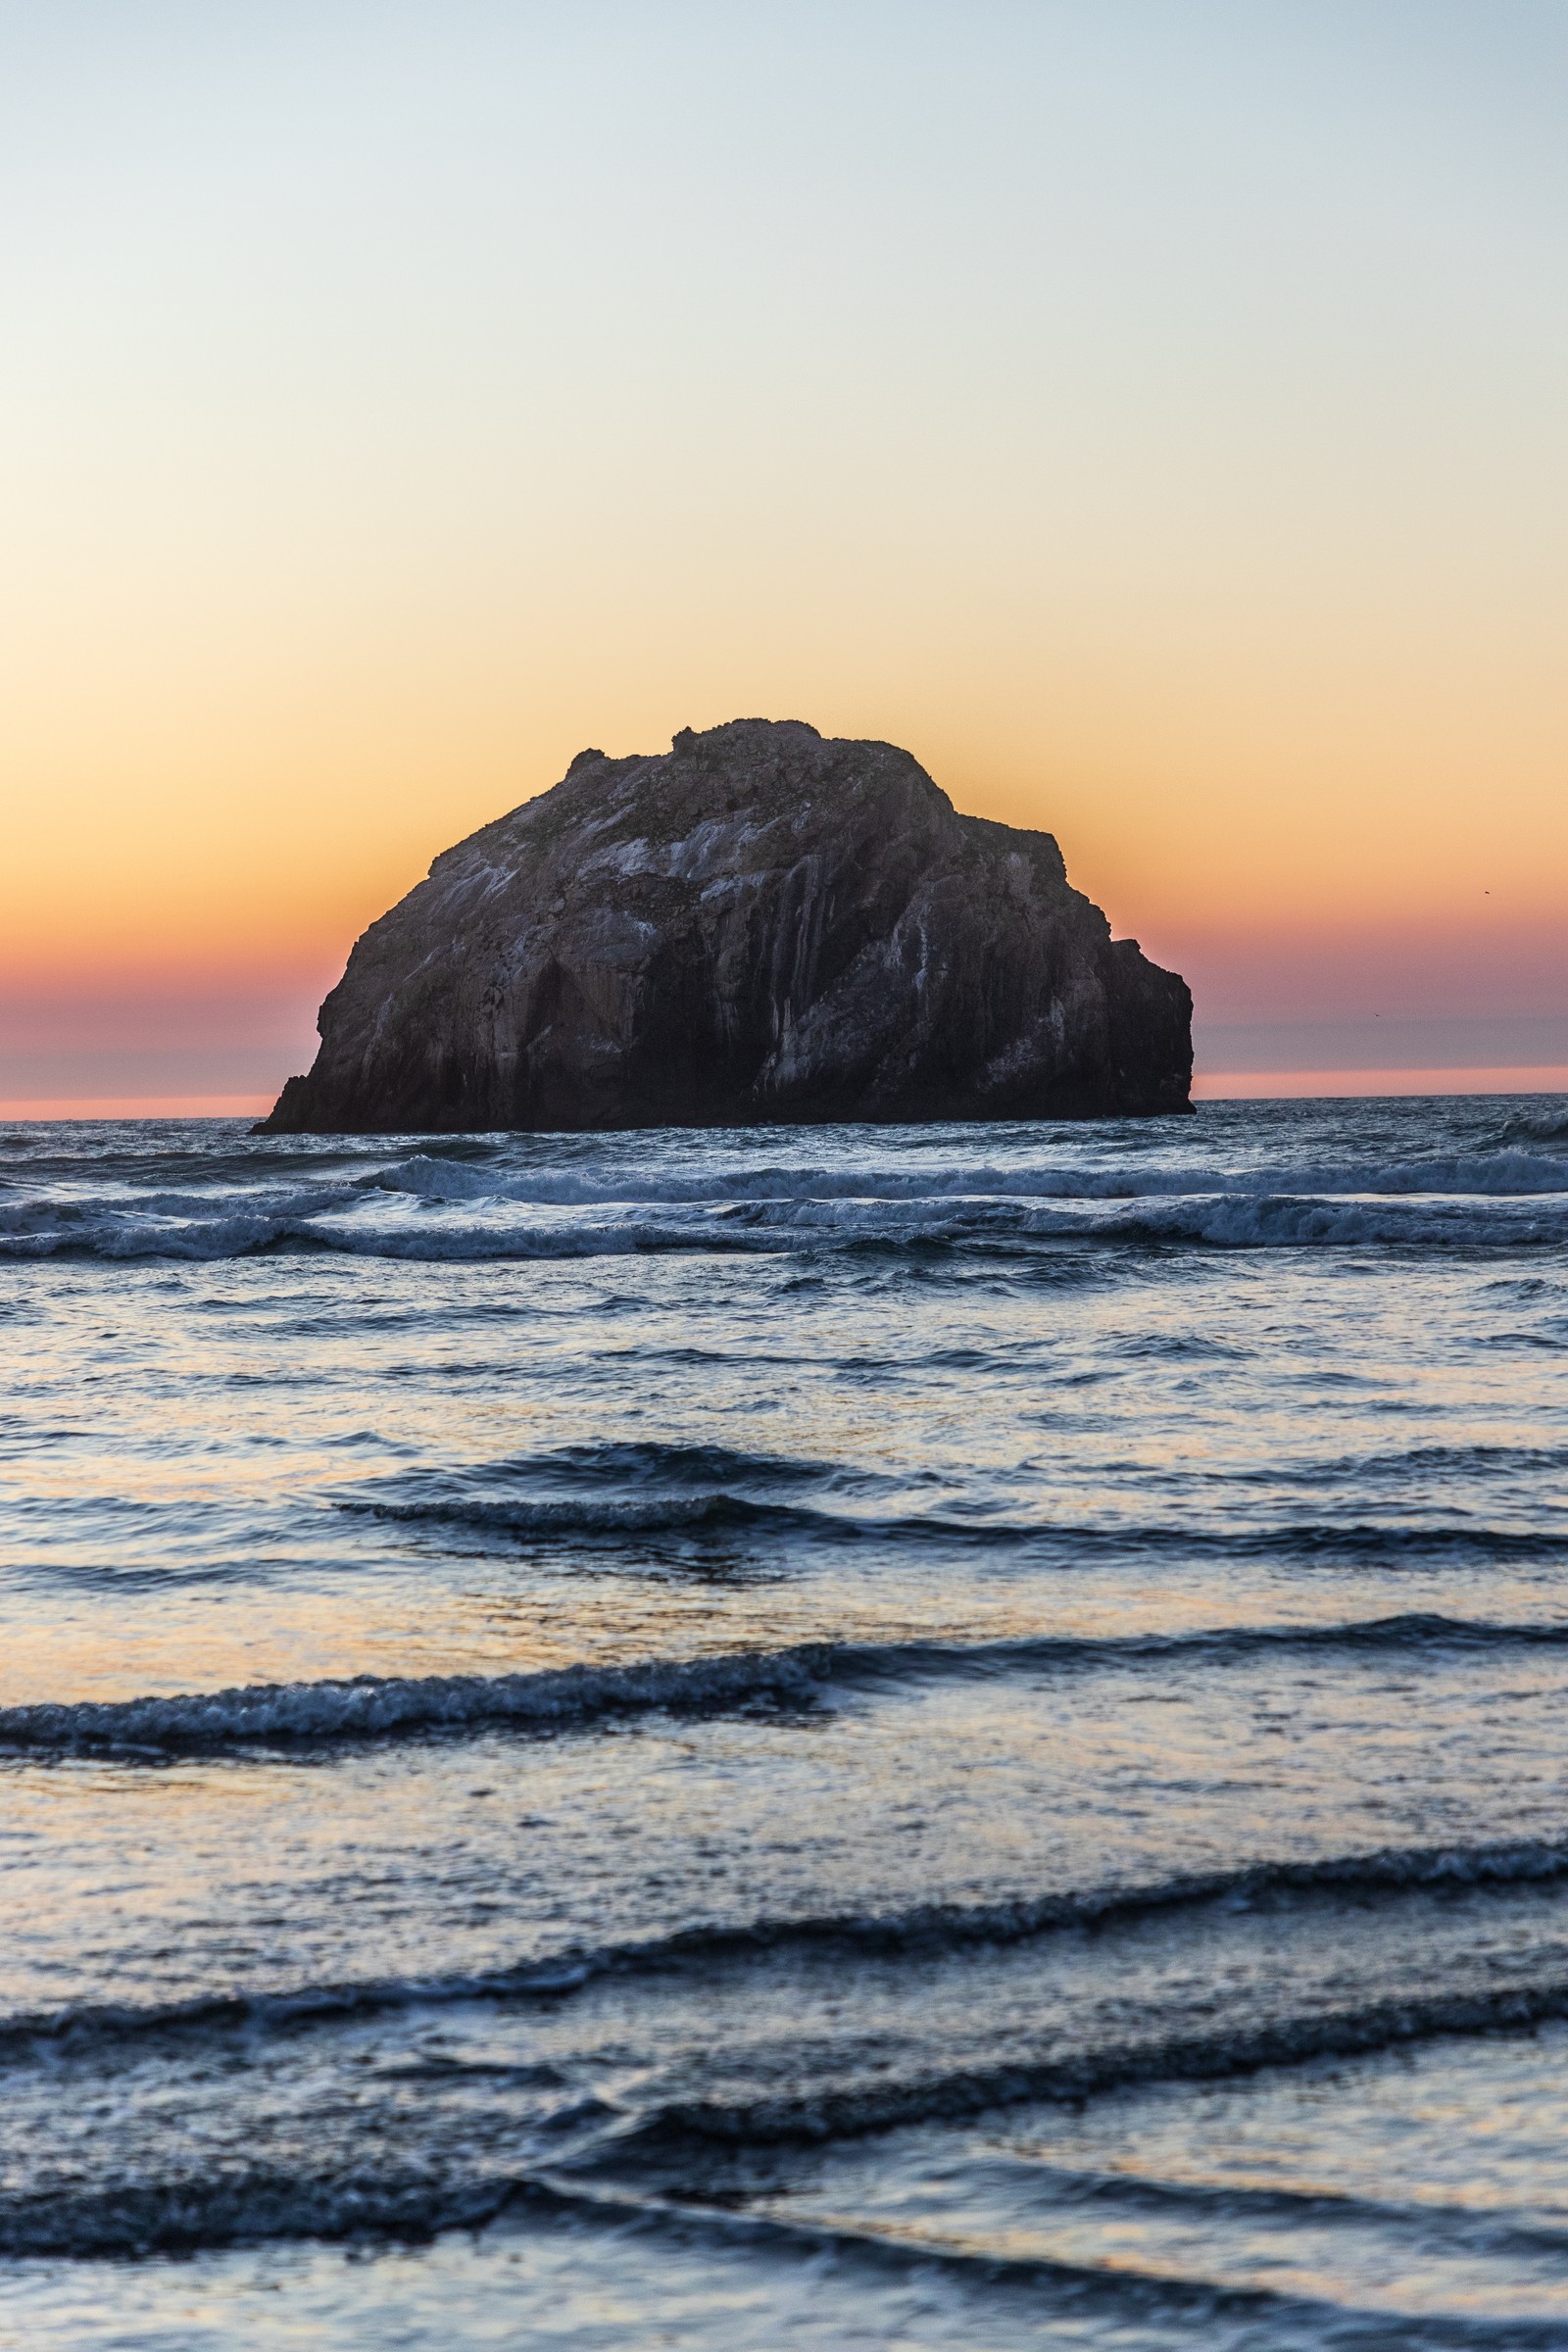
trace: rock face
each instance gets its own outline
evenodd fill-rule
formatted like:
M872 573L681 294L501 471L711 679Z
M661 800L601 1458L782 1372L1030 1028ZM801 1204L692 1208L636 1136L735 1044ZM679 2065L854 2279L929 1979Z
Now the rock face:
M1189 1109L1191 996L1183 981L1111 937L1104 914L1070 887L1054 838L958 813L909 755L883 743L824 739L806 723L741 720L699 734L684 730L662 758L579 753L562 782L436 858L428 877L365 933L319 1014L320 1050L309 1076L290 1078L262 1132L553 1130L805 1122L1032 1119L1159 1113Z

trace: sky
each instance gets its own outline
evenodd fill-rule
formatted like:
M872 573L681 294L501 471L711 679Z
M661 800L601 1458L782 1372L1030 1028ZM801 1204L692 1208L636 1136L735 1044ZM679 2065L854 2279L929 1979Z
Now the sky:
M1194 989L1200 1092L1568 1085L1568 13L1564 0L638 0L0 1L0 1111L257 1109L314 1054L314 1012L358 934L457 839L558 779L576 750L661 751L678 728L760 714L906 745L962 808L1055 832L1075 882Z

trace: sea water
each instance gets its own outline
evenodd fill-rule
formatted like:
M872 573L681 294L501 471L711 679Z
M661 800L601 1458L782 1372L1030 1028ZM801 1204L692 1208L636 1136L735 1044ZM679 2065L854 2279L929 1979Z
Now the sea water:
M1568 2344L1568 1121L1561 1100L1206 1105L1195 1119L1119 1124L419 1139L258 1139L225 1122L25 1126L0 1132L0 2338L32 2347L1519 2347Z

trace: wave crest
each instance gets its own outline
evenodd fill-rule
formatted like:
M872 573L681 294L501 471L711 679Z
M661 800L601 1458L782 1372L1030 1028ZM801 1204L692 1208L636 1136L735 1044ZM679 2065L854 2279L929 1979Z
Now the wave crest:
M221 1158L194 1154L186 1182L166 1158L98 1183L40 1167L0 1202L0 1256L84 1255L203 1260L287 1248L417 1260L555 1259L695 1250L789 1251L840 1249L1180 1242L1218 1249L1407 1245L1513 1248L1568 1240L1568 1153L1551 1150L1557 1124L1541 1116L1513 1122L1479 1149L1315 1158L1282 1151L1238 1166L1180 1152L1085 1155L1048 1130L1004 1130L1004 1143L1025 1151L910 1157L849 1129L842 1156L739 1153L730 1138L695 1156L687 1145L630 1163L626 1152L566 1151L545 1160L537 1144L472 1143L464 1151L403 1150L373 1165L340 1153L317 1176L256 1145Z
M287 2033L379 2011L447 2007L479 2001L559 2001L608 1978L704 1970L769 1959L930 1962L982 1947L1004 1948L1071 1931L1125 1932L1160 1916L1210 1909L1407 1897L1480 1889L1552 1887L1568 1878L1568 1838L1425 1848L1390 1848L1316 1857L1267 1859L1148 1882L1114 1882L1079 1890L1016 1895L975 1904L918 1903L900 1911L801 1913L706 1922L596 1947L573 1942L492 1970L304 1984L273 1991L223 1991L166 2004L89 2003L0 2017L0 2053L14 2061L63 2046L266 2029Z
M1175 1635L1072 1638L1040 1635L974 1644L916 1640L890 1643L829 1642L614 1665L575 1665L527 1673L322 1680L105 1701L45 1701L0 1709L0 1751L63 1754L100 1752L172 1756L276 1745L327 1745L505 1729L544 1733L650 1711L715 1715L760 1698L798 1704L818 1700L831 1687L869 1689L903 1679L955 1680L1027 1671L1068 1673L1234 1661L1281 1652L1568 1648L1568 1624L1502 1624L1413 1611L1393 1617L1339 1623L1224 1628Z

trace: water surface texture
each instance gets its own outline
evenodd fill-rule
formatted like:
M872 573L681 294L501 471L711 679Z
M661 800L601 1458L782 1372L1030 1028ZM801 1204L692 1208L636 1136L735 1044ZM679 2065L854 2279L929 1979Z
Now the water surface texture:
M458 1139L254 1139L222 1122L22 1127L0 1133L0 2337L41 2347L779 2347L1568 2346L1568 1105L1474 1101L1207 1105L1196 1119L1120 1125Z

